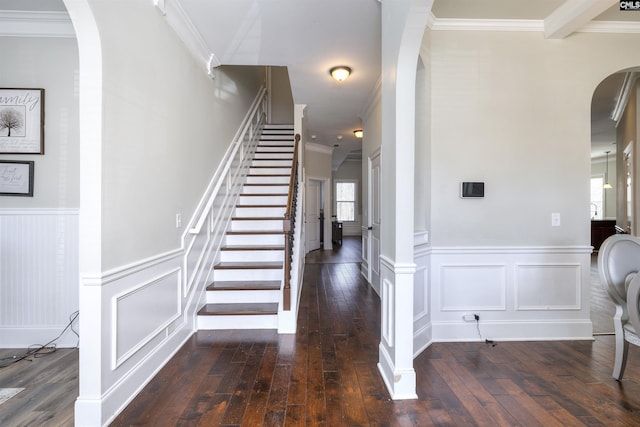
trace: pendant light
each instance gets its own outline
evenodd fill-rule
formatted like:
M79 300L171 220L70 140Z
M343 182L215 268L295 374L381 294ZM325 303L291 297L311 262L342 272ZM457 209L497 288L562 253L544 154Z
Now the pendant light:
M611 151L606 151L606 167L605 178L605 182L603 186L604 189L611 189L613 188L611 184L609 183L608 178L608 171L609 167L608 160L608 156L610 152Z

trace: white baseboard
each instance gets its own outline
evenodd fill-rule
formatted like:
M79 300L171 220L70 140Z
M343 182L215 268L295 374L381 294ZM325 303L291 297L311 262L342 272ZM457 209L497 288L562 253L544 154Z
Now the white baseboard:
M481 321L477 326L475 322L433 322L432 328L433 342L471 342L488 340L501 341L585 340L593 340L591 321L587 319L569 320L562 319L545 321L538 320L520 321L509 320L501 321Z
M10 328L6 327L0 328L0 347L5 348L16 348L25 349L37 345L43 345L47 344L58 336L64 329L66 325L62 325L58 327L51 326L39 328L30 327L26 328ZM58 348L75 348L78 344L78 337L70 330L66 330L62 336L53 343ZM77 321L74 325L75 330L78 331Z

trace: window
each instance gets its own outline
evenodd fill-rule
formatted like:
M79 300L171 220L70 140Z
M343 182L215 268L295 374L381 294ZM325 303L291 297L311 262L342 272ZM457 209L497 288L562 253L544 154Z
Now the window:
M355 214L356 200L356 182L350 181L341 181L336 183L336 217L338 222L352 222L356 220Z
M591 190L590 219L602 219L604 214L603 209L603 189L604 181L603 177L591 177Z

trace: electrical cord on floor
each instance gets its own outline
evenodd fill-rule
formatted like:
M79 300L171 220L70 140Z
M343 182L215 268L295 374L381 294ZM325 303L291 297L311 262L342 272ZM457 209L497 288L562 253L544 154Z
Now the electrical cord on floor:
M74 329L73 324L79 316L79 311L74 311L69 317L69 322L58 336L43 345L35 344L28 347L27 351L21 354L3 358L0 358L0 369L7 367L13 364L26 359L31 360L54 353L57 349L55 342L69 329L77 336L76 348L78 347L79 339L79 333Z
M476 322L477 331L481 341L484 341L486 344L492 346L490 347L494 347L498 344L495 341L487 339L483 339L482 334L480 328L479 319L479 315L475 314L474 318Z

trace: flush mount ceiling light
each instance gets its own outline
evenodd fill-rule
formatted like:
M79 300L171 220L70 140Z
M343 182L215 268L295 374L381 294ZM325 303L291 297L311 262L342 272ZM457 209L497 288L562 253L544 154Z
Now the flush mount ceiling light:
M354 130L354 136L359 139L362 139L363 137L363 131L362 129L361 129Z
M341 82L347 79L350 76L352 69L346 66L337 66L330 69L330 74L336 81Z

